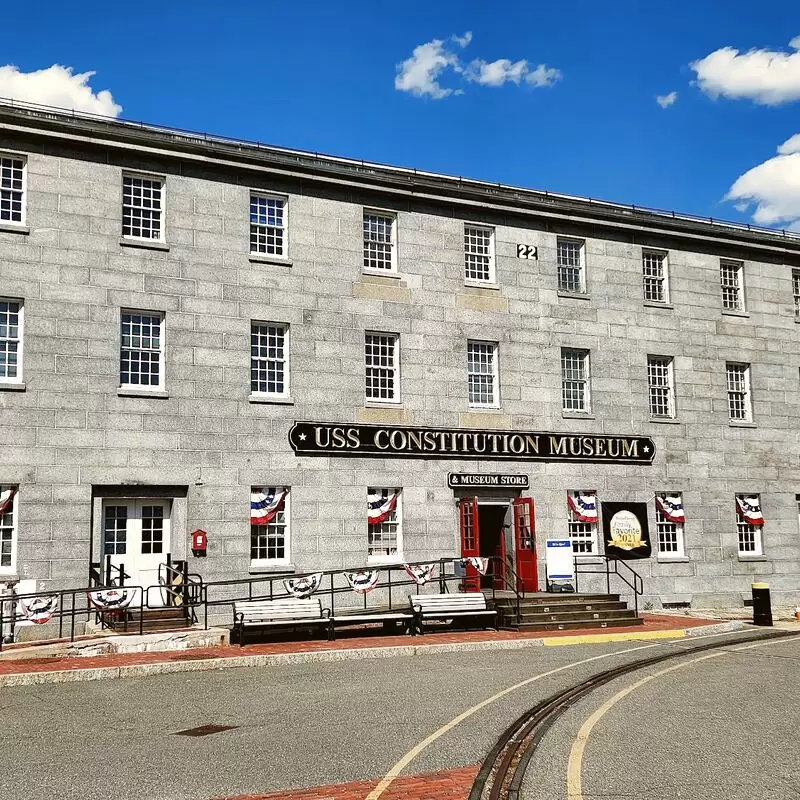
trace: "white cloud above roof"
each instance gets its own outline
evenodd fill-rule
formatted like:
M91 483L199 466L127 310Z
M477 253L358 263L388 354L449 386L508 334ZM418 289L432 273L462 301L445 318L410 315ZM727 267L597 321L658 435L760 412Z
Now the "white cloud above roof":
M30 72L22 72L14 65L0 66L0 98L8 99L117 118L122 111L122 107L115 102L110 91L106 90L95 92L89 85L89 80L96 74L92 71L74 74L72 68L55 64L47 68Z
M678 95L678 91L672 91L665 95L657 95L655 99L662 109L665 109L673 105L677 101Z
M730 46L721 48L688 65L697 75L696 83L705 93L714 98L721 96L737 99L748 99L760 105L775 105L800 100L800 35L789 42L790 51L776 51L765 49L753 49L742 53Z

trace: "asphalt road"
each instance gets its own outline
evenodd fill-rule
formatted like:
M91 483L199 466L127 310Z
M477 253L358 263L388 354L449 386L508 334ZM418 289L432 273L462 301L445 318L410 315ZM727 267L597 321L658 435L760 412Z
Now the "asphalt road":
M629 643L552 647L326 663L155 676L137 679L2 689L0 693L0 799L116 800L198 800L218 796L263 792L381 777L408 750L455 716L513 684L560 667L573 666L517 689L472 715L423 751L405 770L411 774L478 763L511 720L545 696L612 665L688 644ZM669 769L669 745L684 718L701 727L709 715L687 713L693 694L678 691L658 719L652 717L645 691L607 716L609 743L586 752L591 772L609 776L609 791L623 793L628 769L618 778L604 766L623 752ZM799 644L769 647L776 655L780 646L790 655L782 659L745 655L732 656L730 672L742 671L734 695L712 674L719 700L729 705L748 694L747 716L778 686L784 699L792 692L796 724L800 699L792 682L797 675ZM234 729L199 738L176 735L179 731L207 724L232 725ZM794 738L773 746L777 765L779 752L794 754L800 731L785 725L775 732ZM673 724L657 757L650 755L659 741L647 720ZM563 797L563 777L552 762L553 786ZM571 732L568 724L558 727L566 748ZM606 784L588 782L592 792L606 794ZM746 671L760 671L766 661L770 666L763 679ZM598 743L606 728L597 728ZM780 708L780 696L769 701ZM618 714L620 729L612 728Z

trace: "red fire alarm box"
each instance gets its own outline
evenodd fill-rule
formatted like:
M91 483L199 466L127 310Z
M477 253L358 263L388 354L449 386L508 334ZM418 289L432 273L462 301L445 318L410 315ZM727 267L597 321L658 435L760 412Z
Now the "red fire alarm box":
M203 557L206 555L207 547L207 533L201 529L197 529L191 535L191 547L193 555L197 557Z

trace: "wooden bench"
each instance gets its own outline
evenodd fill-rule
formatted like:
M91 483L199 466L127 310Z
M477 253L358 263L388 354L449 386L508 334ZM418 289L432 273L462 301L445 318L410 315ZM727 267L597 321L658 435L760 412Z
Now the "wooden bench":
M420 634L424 634L423 623L428 620L451 620L455 623L462 620L466 623L479 624L483 628L491 626L497 628L497 616L496 611L487 608L485 596L479 592L469 592L461 594L423 594L410 596L409 601L414 614L414 628Z
M358 624L381 623L386 627L398 622L402 623L405 633L411 633L413 624L414 617L413 613L392 611L379 611L374 613L360 612L351 614L343 613L334 615L332 619L335 627Z
M233 631L238 633L240 646L244 645L245 628L264 628L324 626L329 640L333 639L333 622L329 609L323 609L318 599L283 598L272 600L238 601L233 603L234 619Z

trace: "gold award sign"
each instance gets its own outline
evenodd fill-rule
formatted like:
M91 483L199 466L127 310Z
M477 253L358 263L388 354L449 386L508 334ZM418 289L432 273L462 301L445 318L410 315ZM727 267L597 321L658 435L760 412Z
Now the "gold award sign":
M609 523L610 535L608 545L628 551L643 547L642 527L636 515L629 511L622 510L613 515Z

